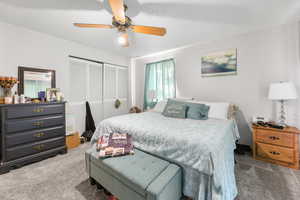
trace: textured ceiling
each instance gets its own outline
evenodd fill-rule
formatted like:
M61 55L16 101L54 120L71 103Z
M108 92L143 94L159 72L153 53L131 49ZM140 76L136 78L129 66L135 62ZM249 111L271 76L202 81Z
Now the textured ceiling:
M18 0L0 0L0 20L66 39L79 42L86 45L114 52L118 54L132 57L145 55L156 52L191 44L197 42L205 42L223 38L283 23L290 17L298 13L300 5L298 0L185 0L124 0L129 8L127 15L131 17L135 25L144 25L166 27L168 31L166 37L161 37L130 33L130 40L131 46L128 48L119 47L116 42L117 34L116 30L92 29L80 29L72 26L72 22L87 23L94 23L111 24L111 16L107 1L108 0Z

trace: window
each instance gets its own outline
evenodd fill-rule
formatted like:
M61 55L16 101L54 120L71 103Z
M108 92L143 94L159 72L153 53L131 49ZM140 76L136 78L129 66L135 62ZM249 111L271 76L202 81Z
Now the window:
M170 60L166 60L153 63L150 63L146 65L145 83L144 98L144 109L146 109L153 108L156 104L156 102L166 99L175 97L175 63L173 59L168 59Z

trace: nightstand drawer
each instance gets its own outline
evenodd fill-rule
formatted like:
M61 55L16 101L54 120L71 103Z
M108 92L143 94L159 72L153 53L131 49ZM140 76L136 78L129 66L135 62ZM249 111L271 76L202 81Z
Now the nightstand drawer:
M283 147L275 146L267 144L263 144L258 142L257 144L256 142L256 148L257 156L268 159L276 160L289 163L293 163L295 160L295 158L294 149L287 148Z
M258 130L256 134L256 141L265 143L269 144L273 144L282 146L294 148L294 135L289 133L284 132L280 132L269 130Z

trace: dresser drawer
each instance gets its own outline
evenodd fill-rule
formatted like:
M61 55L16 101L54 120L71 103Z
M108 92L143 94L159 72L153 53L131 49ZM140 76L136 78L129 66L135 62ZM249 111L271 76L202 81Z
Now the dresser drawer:
M283 147L275 146L267 144L259 143L260 142L256 143L256 150L257 156L268 159L270 159L285 162L289 163L293 163L295 161L295 157L294 150L292 149Z
M39 153L45 151L55 148L63 146L65 146L65 139L64 137L60 137L58 138L50 139L45 141L33 143L12 148L8 148L6 151L6 161L9 161L24 157L25 156L27 156Z
M46 115L57 114L64 113L64 104L47 105L43 105L35 104L33 105L29 105L19 106L9 107L5 108L6 114L6 118L9 119L21 118L28 117L32 117Z
M256 134L256 141L265 143L278 145L288 147L294 148L294 135L289 133L272 131L273 130L258 130Z
M52 138L61 136L65 136L65 127L63 126L57 126L57 127L42 129L31 131L23 132L19 132L12 134L10 134L6 135L5 140L6 138L6 143L7 147L12 147L18 145L29 143L31 143Z
M40 129L48 127L50 127L62 125L65 123L64 120L64 116L62 115L55 115L57 116L43 117L33 118L27 119L23 119L9 120L5 121L5 128L7 133L11 133L29 130Z

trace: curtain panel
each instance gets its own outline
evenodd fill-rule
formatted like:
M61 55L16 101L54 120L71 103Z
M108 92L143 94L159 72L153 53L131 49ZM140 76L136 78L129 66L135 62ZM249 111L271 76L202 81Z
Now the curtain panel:
M144 110L153 108L156 104L158 102L162 100L170 98L174 98L176 96L175 75L175 64L174 59L167 59L169 60L165 60L153 63L146 64L145 77L144 102Z

